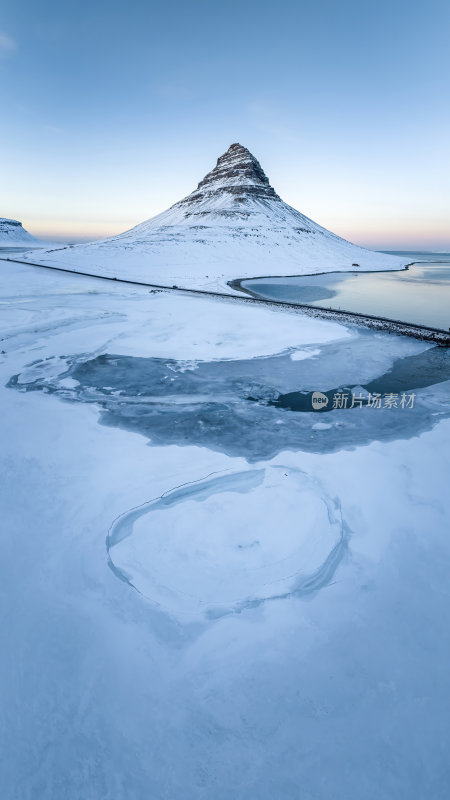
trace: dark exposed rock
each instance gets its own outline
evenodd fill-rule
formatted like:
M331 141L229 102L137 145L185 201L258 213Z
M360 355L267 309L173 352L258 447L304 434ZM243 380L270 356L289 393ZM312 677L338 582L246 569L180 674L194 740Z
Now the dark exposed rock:
M199 184L196 190L177 205L181 205L199 202L205 199L213 199L214 195L225 192L234 195L237 202L245 202L246 198L261 199L280 199L271 185L260 164L248 149L237 143L233 143L223 155L218 158L215 168L207 174Z
M5 228L21 228L23 227L21 222L16 220L3 218L0 218L0 230L4 229Z

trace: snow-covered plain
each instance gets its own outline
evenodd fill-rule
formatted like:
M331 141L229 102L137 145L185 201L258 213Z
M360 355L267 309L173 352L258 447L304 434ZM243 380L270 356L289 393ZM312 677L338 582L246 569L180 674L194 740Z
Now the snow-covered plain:
M368 250L352 244L327 230L281 200L270 184L259 163L246 148L235 143L218 159L216 167L208 173L195 190L164 212L120 235L106 240L54 249L27 256L30 261L99 275L135 280L167 286L176 285L185 288L198 288L234 294L227 282L237 278L249 278L262 275L279 276L350 270L355 263L362 269L378 270L401 269L409 259Z
M0 776L2 795L10 800L83 800L252 798L290 800L447 798L450 786L448 705L450 641L448 624L450 384L443 350L427 365L429 344L226 301L157 293L0 261L1 287L0 343L2 560ZM396 363L425 364L414 409L362 409L301 413L269 404L277 393L364 385L396 370Z

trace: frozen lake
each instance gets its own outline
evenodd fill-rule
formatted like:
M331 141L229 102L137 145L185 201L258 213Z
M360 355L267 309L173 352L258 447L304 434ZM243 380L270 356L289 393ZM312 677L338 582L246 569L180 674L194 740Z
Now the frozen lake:
M411 253L411 261L421 261L412 265L406 270L389 272L346 272L282 278L262 278L242 281L242 287L249 290L256 296L268 299L289 301L320 307L356 312L447 330L450 326L450 254Z
M163 292L0 261L0 440L2 545L0 639L0 785L7 800L146 800L150 797L172 800L299 800L424 798L447 800L450 786L448 713L450 642L448 621L450 381L450 350L409 338L311 318L295 310ZM364 400L334 408L334 398L346 394ZM312 401L315 391L328 401L316 411Z

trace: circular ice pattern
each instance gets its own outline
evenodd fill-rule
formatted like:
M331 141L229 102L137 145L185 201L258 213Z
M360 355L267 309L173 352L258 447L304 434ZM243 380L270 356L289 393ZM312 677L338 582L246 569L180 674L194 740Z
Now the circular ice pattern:
M107 541L111 566L117 574L167 613L187 621L203 616L216 617L274 598L313 590L328 580L341 556L345 541L339 507L328 498L319 485L301 471L279 465L271 467L224 473L171 490L158 499L123 514L112 526Z

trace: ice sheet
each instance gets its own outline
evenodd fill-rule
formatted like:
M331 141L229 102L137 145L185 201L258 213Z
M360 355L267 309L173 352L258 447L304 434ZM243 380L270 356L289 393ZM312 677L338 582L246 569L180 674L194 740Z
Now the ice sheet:
M258 335L242 357L233 341L222 365L217 341L198 340L198 308L210 319L220 311L223 331L235 329L237 315L225 326L228 304L171 305L173 299L101 287L97 282L2 266L1 303L14 313L0 316L0 429L2 477L0 492L2 528L0 652L0 776L3 796L9 800L115 800L157 798L204 800L346 797L350 800L408 797L448 798L448 673L450 638L447 624L450 498L448 492L450 421L446 418L447 382L419 388L420 402L402 431L391 422L390 436L360 440L361 417L355 417L352 445L327 452L285 447L250 463L243 451L228 455L221 441L214 449L183 437L149 445L147 436L118 425L99 425L99 400L82 397L85 387L69 374L74 358L87 365L106 353L121 355L120 342L127 343L127 358L177 360L181 369L168 371L184 394L189 376L217 383L221 369L240 370L240 359L257 364L262 379L264 356L274 360L268 375L287 393L298 369L305 381L320 377L334 386L340 372L357 385L386 373L397 359L428 352L420 343L349 330L301 329L292 315L292 339L277 340L279 313L269 312L261 335L262 353L258 353ZM322 577L295 594L287 581L276 600L253 578L224 615L191 611L182 619L178 595L191 571L200 598L214 601L214 572L203 582L186 535L192 520L182 509L194 508L199 524L191 530L204 554L216 552L217 575L225 581L238 578L232 569L222 573L222 557L234 565L240 543L252 564L254 543L260 530L268 569L272 570L274 549L296 566L292 545L304 519L294 499L306 496L310 522L315 519L323 549L307 560L311 570L333 550L334 515L339 506L346 532L346 546ZM175 577L176 605L158 606L118 576L108 564L108 532L132 510L165 496L170 503L140 516L131 534L109 549L120 570L130 563L146 577ZM329 435L330 430L311 427L333 419L333 413L309 415L253 403L252 411L285 416L294 427L309 416L310 434ZM264 497L264 482L250 486L245 479L256 472L293 482L280 495L282 508ZM221 483L210 484L202 501L188 493L213 477L243 474L242 491L220 491ZM170 516L171 546L155 574L155 550ZM289 356L296 349L320 349L320 354L295 362ZM249 512L256 532L235 528ZM179 338L171 334L169 316L181 320ZM272 430L265 418L257 432L261 442ZM100 388L111 395L117 387L109 375ZM24 375L24 384L6 388L11 375ZM183 483L191 487L183 499L171 493ZM26 390L33 381L42 379L41 391ZM323 517L324 502L332 517Z

